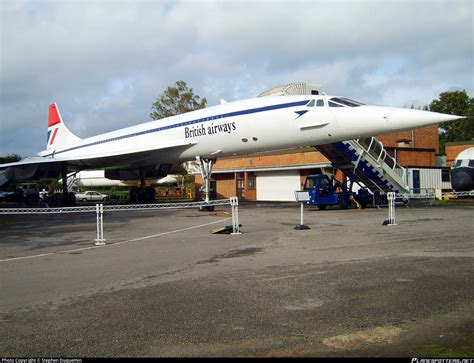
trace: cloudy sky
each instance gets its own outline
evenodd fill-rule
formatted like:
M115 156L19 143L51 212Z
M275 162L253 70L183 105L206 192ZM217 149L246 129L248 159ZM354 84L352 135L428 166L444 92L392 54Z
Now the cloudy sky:
M368 103L397 106L427 105L443 91L463 89L474 96L474 6L472 0L420 1L413 0L309 1L118 1L42 1L0 0L0 156L12 153L30 157L45 148L48 104L56 102L68 127L81 138L150 120L151 104L166 88L183 79L199 96L208 98L208 106L217 104L222 97L228 101L252 97L272 87L296 81L322 84L327 93L338 94Z

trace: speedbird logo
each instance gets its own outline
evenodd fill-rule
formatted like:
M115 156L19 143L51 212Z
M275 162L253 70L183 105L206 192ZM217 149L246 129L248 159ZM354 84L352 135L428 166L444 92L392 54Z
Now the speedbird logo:
M304 110L300 111L293 111L297 114L299 115L296 117L296 119L300 117L306 113L307 112L309 111L307 110Z

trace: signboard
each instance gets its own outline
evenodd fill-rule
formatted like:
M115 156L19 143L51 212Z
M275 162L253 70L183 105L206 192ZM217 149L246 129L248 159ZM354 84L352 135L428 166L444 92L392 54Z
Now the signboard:
M309 192L307 191L295 191L295 198L297 202L305 202L310 200Z

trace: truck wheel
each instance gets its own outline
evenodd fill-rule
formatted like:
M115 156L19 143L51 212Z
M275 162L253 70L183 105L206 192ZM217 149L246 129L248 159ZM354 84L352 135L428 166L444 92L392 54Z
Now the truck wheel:
M350 204L350 200L346 198L341 198L339 201L339 208L342 209L346 209L348 208Z
M87 202L87 200L88 199L84 198L83 197L82 202Z
M199 211L210 211L210 212L214 211L215 207L216 206L201 206L200 208L199 206Z
M323 204L319 204L317 205L318 209L323 210L325 210L327 207L327 205Z

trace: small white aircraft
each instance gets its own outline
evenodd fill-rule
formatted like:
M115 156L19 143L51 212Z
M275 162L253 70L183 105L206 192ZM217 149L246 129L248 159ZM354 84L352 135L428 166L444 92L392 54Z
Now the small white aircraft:
M56 104L49 105L48 133L46 149L40 152L37 157L30 157L17 162L0 165L0 170L5 170L6 178L16 180L28 178L33 176L56 177L61 174L65 186L68 171L107 168L105 178L123 180L140 177L143 186L145 178L150 177L157 179L165 176L182 162L198 159L205 186L205 200L209 201L209 182L215 158L297 147L333 143L340 141L411 129L461 118L457 116L411 109L374 106L367 105L342 97L319 94L314 95L293 95L260 97L227 103L167 118L149 122L84 139L75 136L64 124Z

